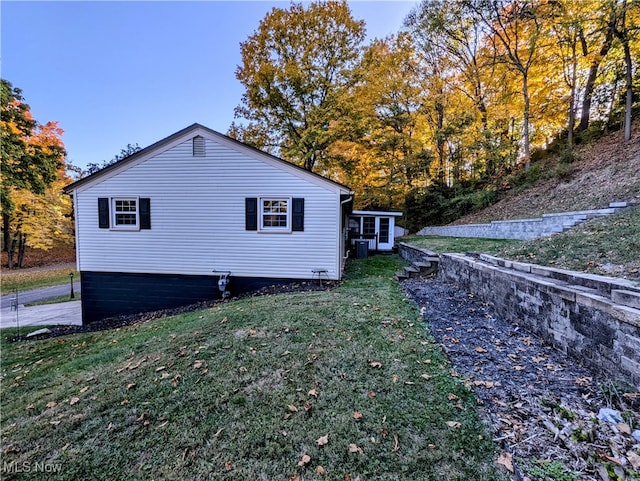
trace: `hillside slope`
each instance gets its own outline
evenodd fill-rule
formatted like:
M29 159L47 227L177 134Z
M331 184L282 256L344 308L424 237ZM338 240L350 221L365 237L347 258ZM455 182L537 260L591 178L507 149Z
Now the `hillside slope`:
M610 202L640 200L640 121L636 121L633 126L631 142L624 142L622 131L610 134L591 144L578 145L575 150L576 159L570 166L572 173L565 181L549 174L555 168L556 159L544 161L539 166L543 177L531 187L520 192L509 191L496 203L484 209L465 216L457 220L453 224L481 223L489 221L535 217L545 213L592 209L607 207Z

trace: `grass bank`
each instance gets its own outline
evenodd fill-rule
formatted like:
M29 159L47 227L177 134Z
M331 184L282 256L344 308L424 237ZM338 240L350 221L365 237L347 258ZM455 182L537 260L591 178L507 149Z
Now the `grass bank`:
M2 351L2 398L3 479L13 477L12 467L41 465L57 470L56 480L94 479L347 480L502 480L494 465L495 448L478 415L474 395L455 373L392 277L402 262L393 255L351 261L346 282L332 291L286 294L251 298L223 304L210 309L103 332L32 342L7 343L3 330ZM20 473L20 479L38 479L39 473Z
M427 248L439 253L452 252L481 252L496 255L508 259L602 275L627 278L640 281L640 206L634 206L610 216L593 219L560 234L529 241L423 236L410 236L401 240L410 244Z
M2 270L1 290L3 295L9 294L17 290L21 291L69 283L69 274L73 272L75 281L79 279L78 273L73 265L73 267L56 268L48 269L37 268L31 269Z

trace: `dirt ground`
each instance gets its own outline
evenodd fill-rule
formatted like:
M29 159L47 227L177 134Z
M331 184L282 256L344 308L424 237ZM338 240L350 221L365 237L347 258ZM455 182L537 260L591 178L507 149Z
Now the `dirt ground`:
M58 244L49 250L33 249L27 248L25 256L25 267L21 270L32 269L41 269L43 268L52 269L61 264L64 266L70 264L75 264L76 260L75 246L66 244ZM7 253L3 251L0 258L0 267L2 271L7 271Z
M506 321L495 314L489 305L454 285L444 283L436 278L416 278L403 281L403 288L408 296L416 302L426 323L454 366L456 375L462 376L476 394L494 439L502 449L501 461L512 468L512 479L520 481L565 480L609 481L640 478L640 439L633 438L632 433L640 428L640 394L605 379L599 378L575 361L549 346L516 324ZM620 412L624 422L614 424L597 420L602 407ZM559 468L557 463L563 463L566 477L544 477L541 473L550 473Z
M570 164L573 171L569 179L561 180L555 177L539 182L533 187L521 192L508 190L500 201L487 208L456 220L453 224L483 223L488 221L536 217L546 213L607 208L610 202L640 200L640 122L636 121L633 126L632 137L629 142L625 142L621 131L610 134L599 140L596 144L578 145L575 150L576 160Z

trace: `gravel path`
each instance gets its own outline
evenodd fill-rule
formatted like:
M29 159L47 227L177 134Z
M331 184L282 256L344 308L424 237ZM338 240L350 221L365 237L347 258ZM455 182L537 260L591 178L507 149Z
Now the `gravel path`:
M628 392L610 381L595 378L593 373L549 346L516 324L506 321L495 314L490 306L463 290L434 278L414 278L401 282L406 294L416 302L433 335L442 346L458 374L474 389L493 436L503 452L499 462L511 469L513 480L582 480L609 481L640 478L640 441L632 437L632 431L640 429L640 393ZM601 408L612 408L622 413L625 422L617 424L598 421L597 416Z

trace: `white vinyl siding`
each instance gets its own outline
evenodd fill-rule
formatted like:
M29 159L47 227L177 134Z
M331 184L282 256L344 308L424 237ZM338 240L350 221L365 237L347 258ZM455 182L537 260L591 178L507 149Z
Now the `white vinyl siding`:
M193 141L189 139L100 181L74 191L77 211L78 268L83 271L164 273L192 275L211 275L213 270L229 270L233 276L310 279L314 268L328 269L330 279L340 279L340 195L344 190L327 182L312 180L300 173L227 146L206 137L206 157L193 157ZM248 196L263 199L288 199L289 217L293 197L304 198L304 231L281 235L266 235L245 229L245 200ZM101 197L126 197L132 194L152 199L151 229L132 232L116 232L98 228L97 199ZM287 228L291 230L290 216Z

